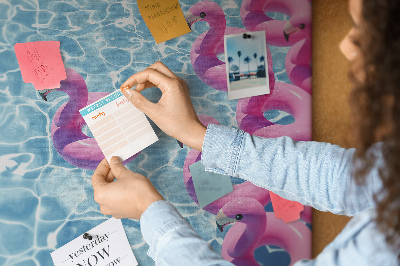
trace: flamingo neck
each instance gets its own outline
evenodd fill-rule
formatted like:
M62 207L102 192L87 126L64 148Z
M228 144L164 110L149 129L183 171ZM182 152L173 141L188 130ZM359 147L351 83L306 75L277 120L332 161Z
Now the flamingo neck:
M239 222L234 225L228 232L223 243L222 252L228 255L232 258L237 259L249 256L253 256L255 250L258 246L258 244L264 233L266 226L267 222L265 212L250 216L245 222ZM238 242L241 245L237 245Z
M198 53L205 54L215 54L219 43L223 40L223 36L225 32L226 27L226 23L225 16L221 14L222 15L218 15L212 20L207 21L209 26L209 29L206 34L196 52Z
M86 84L84 80L77 72L73 71L67 71L67 79L62 81L61 80L61 85L58 91L62 91L68 94L69 99L66 105L61 112L58 121L55 122L56 126L61 127L71 127L78 126L79 122L81 118L79 110L86 106L88 101L88 92Z
M290 49L292 55L290 58L291 61L297 65L306 65L312 63L310 62L311 46L311 38L307 38L300 41L293 45Z

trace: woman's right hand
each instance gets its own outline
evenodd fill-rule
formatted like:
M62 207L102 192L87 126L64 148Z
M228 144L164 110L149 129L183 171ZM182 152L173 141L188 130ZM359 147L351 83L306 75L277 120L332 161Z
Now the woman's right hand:
M131 102L134 106L143 112L162 130L167 134L194 149L201 151L206 131L206 127L199 120L192 104L186 84L167 67L162 62L158 61L143 71L135 74L129 78L120 86L123 93ZM149 87L158 87L162 93L160 100L156 103L151 102L143 96L140 92ZM134 87L136 84L136 89L129 89Z

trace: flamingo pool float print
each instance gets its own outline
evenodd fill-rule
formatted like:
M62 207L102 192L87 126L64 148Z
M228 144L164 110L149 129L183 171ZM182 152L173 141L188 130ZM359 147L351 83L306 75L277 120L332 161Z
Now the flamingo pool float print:
M233 27L226 27L226 22L225 15L221 7L217 4L207 0L195 4L191 6L185 17L191 27L196 21L203 21L207 22L209 26L209 30L197 37L192 46L190 56L193 68L197 75L204 83L213 88L222 91L227 91L226 63L218 59L218 55L224 54L224 35L248 32L245 29ZM269 67L269 75L270 81L274 79L273 74ZM267 47L267 57L271 59L271 53Z
M310 1L306 0L245 0L242 4L240 13L244 25L247 30L254 31L264 30L266 34L266 40L267 44L282 47L287 46L291 46L287 54L285 62L286 70L288 76L291 83L303 89L311 94L311 41L311 23L311 6ZM265 14L267 12L277 12L290 16L289 20L285 21L275 20Z
M222 255L224 259L231 261L237 265L255 265L254 252L258 247L268 245L275 245L280 247L287 251L291 259L292 264L296 261L303 258L310 258L311 236L311 230L300 220L293 222L287 224L275 217L274 213L266 213L264 208L270 201L270 192L263 188L257 186L246 180L244 183L233 185L233 191L202 208L213 214L217 215L216 220L217 228L222 231L224 227L230 224L234 224L229 230L223 241L222 248ZM201 152L191 149L184 162L183 173L184 182L189 195L197 205L198 202L190 172L189 166L201 159ZM301 218L304 222L311 223L311 207L305 207L305 209L301 214ZM219 124L217 120L212 117L204 115L199 115L200 121L206 126L210 123Z
M262 137L273 138L284 136L288 136L292 138L296 141L305 140L311 140L311 95L294 85L281 82L276 82L274 87L270 94L245 98L239 100L237 104L236 113L236 118L240 129L244 130L250 134ZM281 110L291 115L295 120L292 124L283 125L271 122L265 118L264 113L273 110Z
M299 260L311 258L311 232L305 224L299 220L286 224L281 220L276 218L273 212L265 212L263 205L255 199L250 197L239 197L225 204L220 210L217 215L216 222L219 230L223 231L223 228L229 224L233 224L223 241L221 254L223 258L238 266L260 266L254 258L254 252L259 246L272 245L280 247L286 250L290 257L290 266Z
M190 56L193 68L200 79L209 86L222 91L227 91L226 64L217 58L218 55L223 54L223 35L239 33L249 31L257 31L262 30L266 32L266 40L268 45L278 46L282 47L287 46L291 46L285 60L286 71L290 81L311 94L311 8L310 1L304 0L246 0L242 3L241 10L241 18L246 29L231 27L226 27L226 22L225 15L221 7L217 4L207 0L194 4L185 16L190 27L197 21L206 21L209 26L209 30L201 34L195 41L192 47ZM283 21L275 20L266 15L265 12L279 12L290 16L289 21ZM268 60L268 64L272 59L271 54L267 46ZM271 68L268 68L270 82L273 78Z
M85 82L81 75L72 69L66 69L67 79L60 82L60 88L46 91L40 94L44 100L47 100L47 95L53 91L62 91L68 94L69 100L60 106L53 117L51 128L51 137L55 148L62 158L74 166L85 169L94 170L105 156L102 152L95 139L84 134L81 129L87 124L80 114L79 110L109 94L106 92L94 92L88 93L87 87ZM137 153L123 162L124 164L133 160L138 155Z

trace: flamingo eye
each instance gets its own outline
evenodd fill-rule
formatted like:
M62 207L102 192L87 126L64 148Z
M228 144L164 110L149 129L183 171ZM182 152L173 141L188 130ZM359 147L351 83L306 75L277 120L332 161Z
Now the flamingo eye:
M206 14L205 12L201 12L200 15L201 18L203 18L207 15Z
M236 216L236 220L241 220L243 217L243 215L241 214L237 214Z
M303 23L299 25L299 27L300 29L304 29L305 27L305 25Z

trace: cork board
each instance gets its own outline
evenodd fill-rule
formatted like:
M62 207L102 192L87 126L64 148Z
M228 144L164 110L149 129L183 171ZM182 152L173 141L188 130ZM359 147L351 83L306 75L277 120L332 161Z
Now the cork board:
M351 89L351 85L348 79L348 72L350 68L350 64L341 53L339 49L339 44L351 27L351 19L348 13L348 1L344 0L333 1L325 0L313 1L313 116L313 140L335 144L348 148L352 147L353 143L348 137L349 133L350 117L349 96ZM349 220L349 217L331 214L313 210L313 257L315 258L323 249L326 245L330 243L343 228Z

